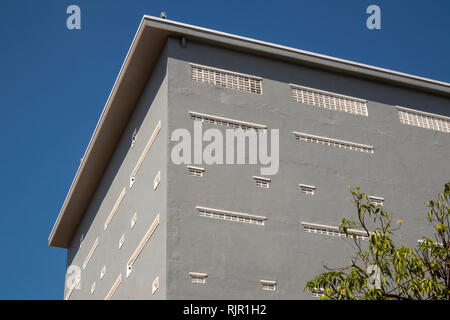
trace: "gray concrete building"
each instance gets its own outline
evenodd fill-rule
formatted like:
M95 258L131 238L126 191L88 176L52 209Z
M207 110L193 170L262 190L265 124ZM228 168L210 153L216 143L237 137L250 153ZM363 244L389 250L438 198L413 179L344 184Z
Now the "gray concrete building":
M354 215L355 211L349 200L348 185L358 186L404 221L397 240L409 246L416 246L418 238L431 232L425 221L425 200L433 199L450 176L450 84L158 18L144 15L49 238L49 246L67 249L67 278L80 274L68 284L64 283L64 299L314 299L304 288L306 282L323 270L323 262L333 267L346 264L350 242L335 229L342 218ZM194 124L200 121L204 130L237 128L257 132L279 128L279 169L274 175L260 175L261 163L234 164L174 163L171 154L178 142L170 138L176 129L186 128L194 139Z

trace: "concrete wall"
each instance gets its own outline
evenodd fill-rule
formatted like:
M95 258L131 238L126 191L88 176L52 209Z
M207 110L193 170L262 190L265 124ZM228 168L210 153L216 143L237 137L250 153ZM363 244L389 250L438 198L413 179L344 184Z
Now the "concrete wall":
M167 153L165 152L167 131L167 48L162 54L151 76L106 170L98 188L68 250L67 266L73 264L82 267L83 262L97 237L99 238L99 244L86 268L81 274L81 289L73 291L70 299L104 299L119 274L122 273L122 281L112 299L161 299L166 297L165 285L166 255L165 247L166 229L166 209ZM158 213L160 214L160 224L134 264L132 273L126 278L126 264ZM161 129L136 176L136 181L130 190L130 175L143 151L159 120L161 120ZM104 231L104 224L123 187L125 187L126 193L108 228ZM157 189L153 190L153 180L159 169L161 173L161 181ZM157 275L160 280L160 288L152 295L152 283ZM135 145L131 148L131 136L136 127L137 137ZM131 218L137 211L137 223L131 229ZM125 242L121 249L118 248L120 236L125 234ZM106 275L100 281L100 271L106 264ZM95 280L97 288L92 296L90 289ZM81 234L85 234L83 246L79 248Z
M326 262L330 267L345 265L351 249L344 239L305 233L299 221L311 222L338 226L342 217L355 217L355 212L349 200L347 185L359 186L370 195L385 197L385 208L394 212L394 219L404 219L398 240L409 246L415 246L419 237L432 230L426 226L424 201L435 197L450 176L450 134L400 124L394 104L450 117L449 100L440 97L277 61L188 41L186 48L182 48L177 39L168 39L168 119L169 133L178 128L187 128L193 134L193 121L189 118L188 111L194 111L257 123L280 129L280 168L277 175L271 176L272 182L269 189L257 188L252 176L259 175L259 165L202 165L206 170L203 178L189 176L185 165L174 165L168 158L167 249L167 299L309 299L312 295L303 291L306 281L323 271L322 264ZM289 82L361 98L368 100L368 117L314 107L292 101ZM191 81L190 62L257 76L263 77L263 95L257 95L198 83ZM199 217L195 209L196 205L248 213L268 217L265 226L260 226ZM375 154L369 154L304 142L296 141L292 131L297 131L375 146ZM209 274L205 285L191 283L188 272L201 272ZM277 280L277 290L273 292L261 290L260 279ZM315 196L300 194L298 183L315 185L317 189ZM203 129L214 127L223 131L225 127L203 123ZM169 141L168 152L177 143Z

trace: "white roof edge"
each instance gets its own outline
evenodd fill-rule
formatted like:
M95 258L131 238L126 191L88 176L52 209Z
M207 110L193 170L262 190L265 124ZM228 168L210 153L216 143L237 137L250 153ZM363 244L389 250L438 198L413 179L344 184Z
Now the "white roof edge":
M398 76L440 85L450 88L450 83L445 82L401 72L352 61L312 52L291 47L276 44L242 36L232 34L211 29L196 26L175 21L156 17L144 14L143 19L147 19L165 23L166 24L182 27L189 28L193 30L205 32L220 36L226 37L238 40L241 40L265 46L310 56L346 64L352 66L362 67L370 70L382 72Z
M52 238L55 230L60 221L62 212L64 212L70 197L72 196L73 188L77 181L80 173L83 169L85 165L87 157L92 148L91 147L97 137L98 133L101 129L103 121L115 94L117 86L119 85L124 74L128 66L129 60L135 48L138 39L141 35L142 30L142 26L144 22L147 17L143 16L140 23L138 28L130 45L129 49L120 69L118 75L110 92L107 100L91 137L87 147L82 158L68 192L59 213L57 219L54 224L51 232L48 238L48 242Z

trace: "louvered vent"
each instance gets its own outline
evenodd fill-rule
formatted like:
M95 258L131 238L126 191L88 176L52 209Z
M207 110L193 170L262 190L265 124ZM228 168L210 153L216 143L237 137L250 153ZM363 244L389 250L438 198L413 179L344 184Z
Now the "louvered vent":
M370 203L371 203L375 206L383 206L384 202L384 198L372 196L367 197L369 198Z
M252 130L250 129L257 130L267 129L267 126L233 119L216 116L212 115L189 111L190 116L192 120L200 121L213 124L234 128L240 128L244 130Z
M196 208L198 212L199 216L207 217L212 218L230 221L246 223L260 225L264 225L265 221L267 218L262 216L258 216L245 213L228 211L224 210L216 209L201 207L197 206Z
M357 143L334 139L334 138L321 137L299 132L294 132L297 140L301 141L312 142L316 143L344 149L362 152L369 153L374 153L374 146L365 145Z
M317 187L303 184L299 184L301 192L304 194L310 195L314 195L316 188Z
M191 279L191 282L194 283L205 284L206 282L207 275L206 273L190 272L189 271L189 275Z
M191 166L187 166L189 174L189 175L198 177L202 177L204 172L205 172L205 169L200 167Z
M204 66L199 65L191 64L191 72L192 80L196 82L203 83L250 93L262 94L262 79L257 77L252 76L228 71Z
M311 223L302 222L303 227L305 232L334 236L343 237L347 237L344 231L339 230L339 228L334 226L330 226ZM352 229L348 229L348 238L354 238L360 240L369 240L368 234L364 231Z
M405 108L401 107L397 107L399 119L401 123L408 125L415 126L419 127L443 132L450 133L450 118L438 115Z
M364 116L368 116L367 105L367 101L362 99L351 97L330 92L291 84L291 90L292 98L294 101L323 108L355 114Z

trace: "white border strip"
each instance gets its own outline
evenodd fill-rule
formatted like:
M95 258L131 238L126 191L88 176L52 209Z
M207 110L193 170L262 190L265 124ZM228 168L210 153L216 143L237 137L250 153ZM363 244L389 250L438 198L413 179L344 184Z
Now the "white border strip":
M161 120L159 120L154 130L145 147L140 157L139 158L137 163L130 176L130 188L131 188L135 181L136 175L142 164L152 145L161 129Z
M262 177L258 176L254 176L252 177L256 180L261 180L267 182L271 182L271 179L269 178Z
M104 226L104 230L105 232L110 223L118 208L121 202L125 195L126 189L124 186L116 201L112 209L105 222Z
M301 184L298 185L301 187L303 187L311 189L316 190L316 187L311 185Z
M134 263L151 237L154 233L159 224L160 219L160 215L158 213L157 215L150 226L146 233L137 247L127 263L127 273L126 275L127 279L132 270L132 267Z
M120 284L122 280L122 275L121 272L115 281L113 285L105 297L104 301L105 300L110 300L112 296L113 296Z
M89 262L92 256L98 245L99 239L98 237L97 237L88 254L83 263L83 270L85 269Z
M206 278L207 277L207 273L191 272L187 273L190 275L188 276L195 277L202 277Z
M191 166L192 165L187 165L187 168L190 169L196 170L200 171L205 172L205 169L201 167Z
M371 196L370 195L368 196L369 200L377 200L384 201L384 198L381 197Z

